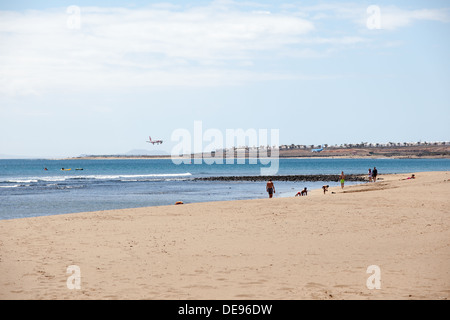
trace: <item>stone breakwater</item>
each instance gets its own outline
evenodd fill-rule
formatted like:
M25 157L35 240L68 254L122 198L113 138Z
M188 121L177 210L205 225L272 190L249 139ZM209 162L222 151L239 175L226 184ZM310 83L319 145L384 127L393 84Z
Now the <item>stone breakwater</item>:
M337 182L340 180L338 175L277 175L275 176L228 176L212 177L196 178L192 180L197 181L268 181L270 178L274 181L330 181ZM366 175L358 174L349 174L345 176L345 181L368 181Z

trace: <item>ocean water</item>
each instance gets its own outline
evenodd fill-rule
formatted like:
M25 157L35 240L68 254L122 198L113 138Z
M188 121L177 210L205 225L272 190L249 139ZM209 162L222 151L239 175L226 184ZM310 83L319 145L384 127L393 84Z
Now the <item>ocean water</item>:
M197 177L240 175L259 175L264 165L258 164L229 164L174 164L170 159L158 160L147 159L137 160L0 160L0 219L8 219L68 213L165 205L173 205L177 200L186 203L229 200L266 198L265 182L242 182L192 181ZM450 171L450 159L280 159L278 175L309 174L340 174L341 170L347 173L366 174L369 168L376 166L380 174L387 173L409 173L425 171ZM291 197L306 186L309 190L320 188L324 183L337 187L337 182L281 182L275 181L276 197ZM61 168L71 169L62 172Z

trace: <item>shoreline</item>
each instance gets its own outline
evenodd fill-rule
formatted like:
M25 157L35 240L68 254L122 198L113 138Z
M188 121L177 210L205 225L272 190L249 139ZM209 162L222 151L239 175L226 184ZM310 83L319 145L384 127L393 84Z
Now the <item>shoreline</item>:
M223 176L199 178L190 178L189 181L211 181L234 182L239 182L243 181L248 182L257 182L266 181L270 178L276 182L321 182L325 183L330 182L339 182L339 175L282 175L280 176ZM56 216L76 214L83 214L121 210L126 210L160 208L171 207L175 204L167 204L165 205L161 205L123 208L113 209L81 211L64 213L48 214L49 215L43 214L34 216L15 218L10 218L0 219L0 222L21 219L31 219L35 218ZM352 184L346 184L346 188L353 186L370 185L374 182L369 182L365 174L347 174L345 181ZM183 205L208 204L224 202L245 201L254 201L263 200L267 198L253 198L249 199L215 200L210 201L192 202L183 203ZM397 176L402 176L406 173L385 173L378 176L377 181L381 182L385 180L389 181L393 179ZM313 188L308 189L308 193L320 191L323 192L321 187ZM338 185L335 187L330 187L329 192L334 192L341 189ZM323 180L319 177L333 177L336 179L330 180ZM288 198L291 196L279 196L276 194L273 198ZM444 171L428 171L420 173L439 172L446 172ZM305 177L313 177L305 180Z
M346 193L348 188L367 185L369 186L384 182L395 181L399 177L410 176L410 174L402 173L385 173L377 176L377 182L370 182L365 179L365 175L361 174L349 174L345 176L354 176L354 180L346 179L346 182L362 182L359 183L347 185L343 191L340 186L330 187L329 186L328 193ZM164 205L150 206L115 209L98 210L67 213L61 213L49 215L44 215L7 219L0 219L0 223L3 221L19 220L24 219L31 219L70 215L113 212L123 210L149 209L158 208L164 208L173 207L175 204ZM235 181L239 182L241 178L245 179L241 181L256 181L252 179L261 178L260 181L266 181L266 176L220 176L218 177L196 178L192 178L192 181ZM184 206L198 204L202 205L218 203L230 203L244 201L259 201L268 199L266 198L254 198L252 199L221 200L198 202L183 203ZM273 179L277 176L270 176L273 181L301 181L319 182L323 181L324 183L333 181L313 180L284 180L288 177L302 177L307 175L298 176L294 175L288 176L283 175L281 180ZM431 173L436 173L436 172L450 175L450 171L427 171L423 172L411 173L417 175ZM310 195L312 193L316 195L318 191L323 192L322 188L312 188L307 190ZM292 197L277 196L275 193L274 199L287 199ZM322 175L309 175L312 176L324 176ZM360 177L363 179L358 179Z
M450 156L291 156L279 156L278 159L450 159ZM127 156L107 157L99 156L97 157L94 156L90 157L77 157L59 158L47 159L43 158L42 160L172 160L171 156ZM248 159L256 160L263 159L274 159L270 157L256 158L240 158L234 157L233 160L243 159L247 160ZM211 157L204 157L201 159L211 159ZM191 160L195 159L192 155ZM30 160L35 160L40 158L34 159L27 159Z
M43 157L11 158L1 158L0 160L40 160L55 161L78 160L172 160L172 158L169 154L168 156L97 156L75 157L51 157L47 158ZM319 156L279 156L278 159L375 159L373 160L382 159L450 159L450 155L439 155L419 156L415 155L393 156L384 156L378 155L374 156L344 155L335 155L323 156L317 155ZM254 157L234 157L233 160L237 160L242 159L246 160L250 159L254 160L265 159L275 159L270 157L252 158ZM212 159L208 156L205 156L201 159ZM191 160L195 160L194 156L191 156ZM189 157L185 158L189 160ZM223 160L226 160L225 156Z
M330 188L325 196L321 190L311 190L306 197L227 201L66 214L0 221L0 299L190 299L251 299L337 300L364 299L450 299L450 222L449 211L450 171L414 173L417 179L405 180L410 174L380 175L384 180L378 182ZM367 287L367 267L376 264L381 270L381 288L373 291ZM73 291L66 286L69 275L65 269L74 265L81 269L81 288Z
M246 158L259 159L261 155L267 155L260 158L301 159L323 159L325 158L338 159L346 158L351 159L378 159L382 158L393 159L450 159L450 145L446 143L444 144L406 145L404 146L395 145L389 146L358 146L354 144L344 147L327 147L319 152L312 152L313 148L308 148L304 146L295 146L289 147L285 146L279 149L273 157L268 157L268 154L272 155L271 150L262 149L263 154L256 154L251 150L247 149L244 151L240 149L224 151L220 151L209 153L185 154L184 157L192 159L196 157L206 159L215 158L215 155L225 158L229 156L234 159L241 158L248 159ZM159 155L135 155L131 156L116 154L90 154L77 157L65 158L63 159L156 159L171 159L173 155L164 150L165 154Z
M0 219L0 222L10 220L36 218L43 217L78 214L113 211L118 210L129 210L147 208L171 207L175 204L169 204L165 205L161 205L125 208L113 209L82 211L64 213L48 214L49 215L44 214L26 217L16 218L8 218ZM262 181L266 181L266 176L228 176L222 177L197 178L190 178L189 181L217 181L230 182L251 181L255 182ZM292 176L278 176L281 178L277 180L277 176L271 176L272 180L278 182L321 182L325 183L330 182L337 182L330 180L331 181L318 180L318 177L328 176L330 175L308 175L315 177L310 180L301 180L306 175L300 176L290 175ZM365 179L365 175L359 174L350 174L346 177L352 176L354 179L346 179L346 183L352 183L346 186L369 183L369 181ZM210 201L192 202L183 203L184 205L201 204L224 202L243 201L262 200L267 198L253 198L251 199L214 200ZM318 190L322 190L322 187L312 188L308 189L308 192L314 192ZM279 196L276 193L276 198L290 198L286 196ZM397 175L393 174L387 173L382 175L384 176ZM384 180L384 178L379 178L380 182ZM331 175L337 177L339 175ZM330 190L335 187L330 187Z

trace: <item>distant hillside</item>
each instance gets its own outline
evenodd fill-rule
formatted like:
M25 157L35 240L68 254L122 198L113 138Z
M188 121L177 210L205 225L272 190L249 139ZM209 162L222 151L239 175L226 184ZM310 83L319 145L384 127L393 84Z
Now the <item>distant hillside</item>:
M123 155L128 156L166 156L171 155L167 152L162 150L155 150L137 149L133 149L123 154Z
M166 151L162 151L139 149L134 149L122 154L100 155L92 155L84 154L70 159L112 159L116 158L120 159L124 159L131 158L129 159L154 158L160 158L158 157L166 158L170 158L170 154Z

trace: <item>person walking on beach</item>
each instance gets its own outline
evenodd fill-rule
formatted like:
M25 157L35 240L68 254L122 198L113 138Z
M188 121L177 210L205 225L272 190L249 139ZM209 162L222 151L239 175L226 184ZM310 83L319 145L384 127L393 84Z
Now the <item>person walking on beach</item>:
M372 171L369 167L368 172L369 183L370 182L372 182Z
M342 190L344 188L345 176L343 171L342 170L340 177L339 177L341 185Z
M273 196L273 193L275 193L275 188L273 183L271 179L269 179L269 181L267 182L266 189L267 193L268 191L269 197L270 198L274 197Z
M372 169L372 174L373 182L376 182L377 174L377 170L375 166L373 170Z

